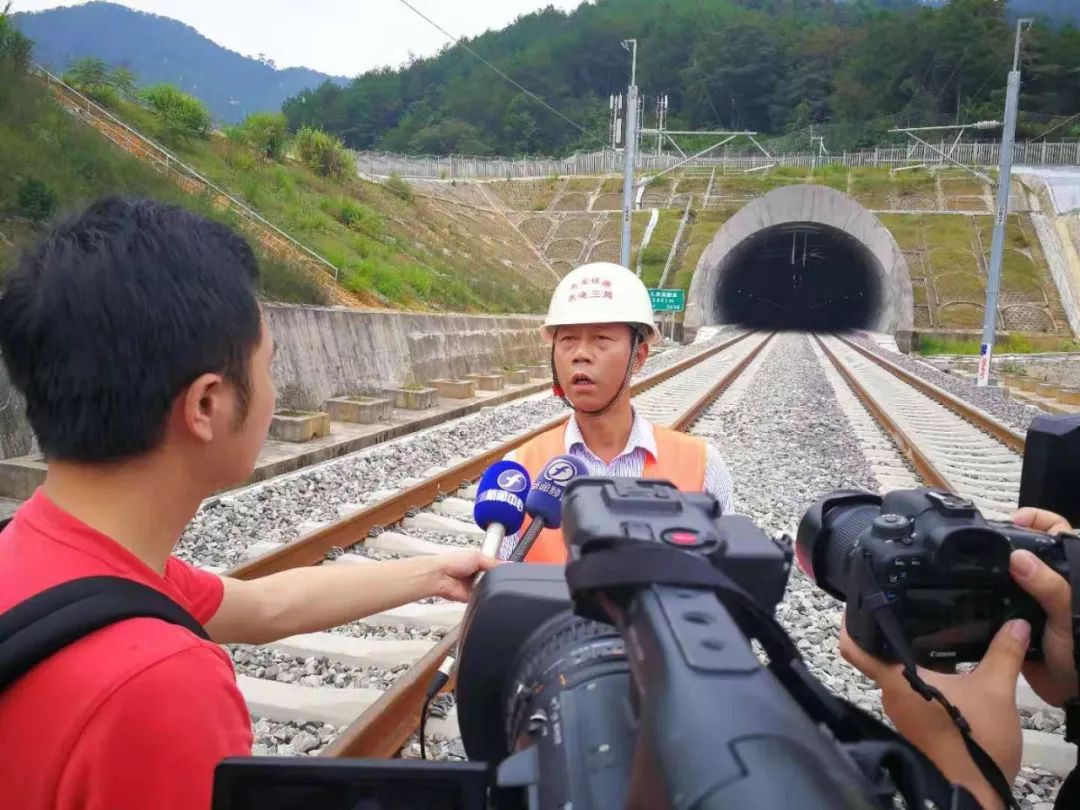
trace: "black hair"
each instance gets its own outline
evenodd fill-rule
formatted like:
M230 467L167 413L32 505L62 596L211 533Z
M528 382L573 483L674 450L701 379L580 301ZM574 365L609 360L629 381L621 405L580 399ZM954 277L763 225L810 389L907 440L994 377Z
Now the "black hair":
M152 449L161 439L169 410L178 394L203 373L219 373L237 388L242 419L248 406L250 357L261 339L261 317L255 292L259 267L247 242L227 227L180 208L150 200L128 200L108 196L57 227L25 255L6 280L0 303L0 350L13 383L25 398L28 418L46 457L59 460L95 462L133 457Z

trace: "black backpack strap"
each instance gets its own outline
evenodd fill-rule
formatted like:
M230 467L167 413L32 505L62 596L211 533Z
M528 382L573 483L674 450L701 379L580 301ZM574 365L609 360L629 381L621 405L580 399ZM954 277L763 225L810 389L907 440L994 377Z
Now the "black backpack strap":
M69 581L48 589L14 606L0 616L0 693L38 664L70 644L106 626L131 618L155 618L184 627L201 638L209 640L207 632L192 615L160 591L129 579L109 576L96 576Z

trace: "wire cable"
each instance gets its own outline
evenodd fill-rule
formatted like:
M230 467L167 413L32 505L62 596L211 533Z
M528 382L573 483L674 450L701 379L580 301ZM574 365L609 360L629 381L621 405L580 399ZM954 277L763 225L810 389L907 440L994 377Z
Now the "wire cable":
M1054 131L1070 123L1075 120L1080 119L1080 112L1078 112L1035 137L1033 140L1039 140Z
M406 0L399 0L400 3L408 8L431 25L456 44L460 46L494 72L532 99L591 139L604 144L603 140L580 125L552 106L541 97L523 86L478 53L467 44L463 39L456 37Z

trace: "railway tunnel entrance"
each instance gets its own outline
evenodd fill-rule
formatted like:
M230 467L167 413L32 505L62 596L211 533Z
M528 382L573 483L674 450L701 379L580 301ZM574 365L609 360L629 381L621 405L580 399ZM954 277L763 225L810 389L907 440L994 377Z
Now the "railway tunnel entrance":
M776 189L744 207L720 228L698 263L687 301L686 327L689 333L707 325L740 324L756 328L826 330L864 329L894 334L901 345L908 343L913 326L912 289L905 258L889 231L871 213L845 194L823 186L801 185Z

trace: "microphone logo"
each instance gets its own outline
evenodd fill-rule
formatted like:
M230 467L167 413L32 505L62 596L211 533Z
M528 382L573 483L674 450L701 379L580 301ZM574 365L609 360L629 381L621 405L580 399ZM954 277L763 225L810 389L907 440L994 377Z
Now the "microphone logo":
M549 465L545 472L545 477L554 483L560 485L565 485L576 476L577 472L573 465L568 462L559 460Z
M498 486L505 491L517 493L525 490L528 486L528 482L526 478L519 470L509 469L504 471L498 476L497 481Z

